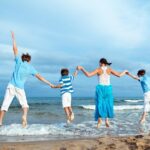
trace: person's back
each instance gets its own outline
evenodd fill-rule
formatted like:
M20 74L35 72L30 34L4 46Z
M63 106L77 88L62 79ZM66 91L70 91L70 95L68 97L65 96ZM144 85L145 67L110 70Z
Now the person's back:
M67 92L72 93L73 93L72 81L74 78L74 76L70 75L72 76L66 75L64 76L62 76L59 82L61 84L63 84L60 90L61 94L63 94Z
M144 93L149 92L150 90L150 77L146 75L140 77L140 82Z
M110 75L109 70L107 66L104 66L100 67L100 74L98 76L99 84L102 85L110 85Z
M24 84L26 80L29 75L33 75L33 77L36 73L37 75L37 72L31 64L26 61L22 61L21 58L20 58L17 56L16 55L15 61L16 65L15 63L15 68L11 79L10 82L10 84L12 84L16 87L23 89L24 89Z

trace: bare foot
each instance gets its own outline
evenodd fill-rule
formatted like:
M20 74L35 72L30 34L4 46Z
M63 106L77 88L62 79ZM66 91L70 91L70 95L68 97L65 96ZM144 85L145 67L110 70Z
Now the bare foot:
M27 125L27 120L25 116L23 116L22 119L22 125L24 129Z
M108 129L110 126L109 122L107 121L105 124Z
M143 124L145 121L145 119L141 119L140 122L140 124Z
M97 127L98 128L101 126L102 122L102 120L98 120Z
M68 118L67 123L68 124L72 123L71 122Z
M74 114L73 111L70 117L70 120L73 121L74 119Z

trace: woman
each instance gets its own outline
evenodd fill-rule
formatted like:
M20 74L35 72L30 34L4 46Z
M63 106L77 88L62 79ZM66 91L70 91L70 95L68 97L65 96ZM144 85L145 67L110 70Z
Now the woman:
M126 70L120 73L111 69L109 66L112 64L110 62L109 64L105 58L101 58L99 62L100 67L91 72L86 71L82 66L78 66L78 70L80 70L86 75L84 76L91 77L97 75L98 77L98 85L96 87L96 96L95 100L96 104L95 111L95 120L98 121L97 126L97 128L99 128L102 122L102 118L105 118L105 121L106 127L109 127L109 119L107 118L112 118L114 117L113 104L113 100L112 87L110 83L110 76L111 74L115 76L120 77L126 74L127 72Z

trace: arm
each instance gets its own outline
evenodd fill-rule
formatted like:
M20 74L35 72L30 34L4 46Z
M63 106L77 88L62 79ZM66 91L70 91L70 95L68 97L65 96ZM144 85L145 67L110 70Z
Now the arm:
M46 84L47 84L51 87L55 86L49 82L49 81L44 78L39 74L36 74L35 77L39 80Z
M18 55L18 51L17 46L15 39L14 32L11 32L12 39L13 45L13 49L15 57L16 56Z
M75 77L78 75L78 71L77 68L73 74L74 78Z
M98 69L95 70L91 72L86 71L82 66L79 66L77 67L79 71L80 69L84 74L85 76L90 77L94 76L94 75L98 74Z
M141 79L137 76L133 75L128 72L126 74L130 76L132 78L136 80L140 80Z
M114 76L120 77L124 76L127 72L127 70L126 70L122 72L118 72L111 69L110 72L111 70L111 74L116 75Z

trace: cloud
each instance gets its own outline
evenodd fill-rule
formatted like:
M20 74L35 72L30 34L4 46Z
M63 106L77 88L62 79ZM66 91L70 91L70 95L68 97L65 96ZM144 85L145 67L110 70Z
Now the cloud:
M1 59L0 68L1 68L0 77L1 83L5 84L9 81L14 65L13 61L12 44L9 31L14 30L16 34L16 38L20 54L24 52L29 52L32 56L32 63L39 72L51 81L57 82L60 75L60 69L63 67L68 67L72 73L77 65L83 65L87 70L91 71L99 66L98 62L101 57L105 57L113 63L112 68L119 71L127 69L133 73L136 73L139 68L144 68L149 71L149 54L150 56L149 47L150 49L149 42L150 35L149 29L150 21L149 17L150 11L150 2L148 1L132 0L123 1L115 0L114 1L108 0L96 0L92 1L88 0L70 0L58 1L60 0L51 1L43 0L42 2L33 0L32 1L26 0L20 1L16 0L10 1L8 7L8 1L3 1L0 6L1 11L0 18L1 16L0 25L0 61ZM87 79L81 73L75 83L75 87L79 90L78 94L81 95L94 91L94 87L97 83L96 77L91 79ZM136 91L136 95L140 93L138 84L131 79L125 78L119 80L116 78L112 78L112 82L116 90L116 96L119 92L121 96L124 92L120 90L123 82L126 91L133 95L132 91L127 87L130 86ZM27 90L31 89L35 81L37 85L36 90L40 92L41 84L31 78L27 84ZM49 89L45 85L43 90L48 91ZM4 87L0 86L0 90ZM93 88L87 88L87 86ZM47 93L52 94L53 92Z

